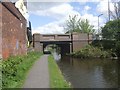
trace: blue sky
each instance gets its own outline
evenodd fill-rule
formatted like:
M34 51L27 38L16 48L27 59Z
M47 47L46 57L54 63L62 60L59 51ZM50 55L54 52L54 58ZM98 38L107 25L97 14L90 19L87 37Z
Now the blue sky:
M94 30L95 28L97 33L98 25L98 15L103 14L99 19L100 25L100 26L104 26L104 25L108 20L108 15L107 11L108 9L108 5L107 1L109 0L91 0L91 3L90 0L82 0L78 2L70 2L72 1L66 2L41 2L36 0L36 2L29 2L28 4L29 20L31 21L32 25L32 31L33 33L50 34L61 34L65 33L64 26L65 28L65 21L68 20L69 15L74 16L74 15L78 15L79 18L84 19L88 19L91 25L94 25ZM111 4L110 2L110 7L111 11L114 11L112 2Z

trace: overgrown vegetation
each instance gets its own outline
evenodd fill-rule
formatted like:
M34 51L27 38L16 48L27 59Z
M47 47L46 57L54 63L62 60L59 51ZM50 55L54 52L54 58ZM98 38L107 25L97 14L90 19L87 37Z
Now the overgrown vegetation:
M115 44L114 42L114 47L109 48L110 50L111 48L113 52L116 53L117 56L120 57L120 19L118 19L116 20L110 21L106 23L106 24L102 29L102 35L105 40L109 40L113 41L114 40ZM110 47L112 43L113 44L112 42L110 45ZM105 47L104 44L103 47Z
M73 57L82 58L106 58L111 57L111 52L106 51L102 50L102 46L101 49L97 47L95 47L91 45L88 45L78 51L73 53L72 54Z
M49 56L49 61L48 59L49 64L49 68L50 80L50 87L53 88L70 88L71 84L70 86L70 83L67 82L62 75L62 74L54 59L53 56Z
M19 56L11 57L6 60L3 60L2 65L2 88L18 88L22 87L24 81L26 77L26 75L28 71L36 60L41 56L41 53L35 52L31 52L26 55L24 56Z

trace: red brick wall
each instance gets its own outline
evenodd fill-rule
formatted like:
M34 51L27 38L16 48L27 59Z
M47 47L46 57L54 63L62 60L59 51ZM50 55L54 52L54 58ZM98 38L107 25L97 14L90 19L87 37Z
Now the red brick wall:
M2 57L4 58L8 58L9 56L18 55L25 54L27 53L26 40L26 36L27 32L26 34L27 29L26 25L26 21L25 19L21 14L15 7L14 4L13 4L10 2L6 2L2 3Z
M0 3L0 60L2 57L2 5Z

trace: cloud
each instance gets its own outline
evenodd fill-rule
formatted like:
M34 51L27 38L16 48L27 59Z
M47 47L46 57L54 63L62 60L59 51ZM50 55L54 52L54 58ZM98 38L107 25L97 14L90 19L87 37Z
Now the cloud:
M66 3L57 4L52 6L52 5L48 5L48 3L46 4L49 6L47 6L44 8L45 3L43 6L40 6L40 2L38 5L39 6L37 7L42 9L37 9L33 11L32 12L32 13L40 16L44 16L51 17L55 19L56 19L56 21L49 23L45 25L41 26L38 27L33 30L33 33L39 33L46 34L44 33L48 34L46 33L54 34L52 33L56 34L60 33L64 33L64 25L65 21L69 18L69 15L73 16L76 15L80 16L80 13L74 10L74 9L70 4ZM33 6L32 8L34 8Z
M87 11L91 9L91 7L87 6L85 6L84 9L85 10Z
M34 33L48 34L64 34L65 33L64 26L65 24L65 20L69 19L67 18L65 19L64 19L50 23L39 27L34 29L33 32ZM98 28L98 17L91 14L85 14L82 16L78 16L83 19L88 19L90 23L90 25L94 25L94 29L95 29L97 33L98 31L97 32ZM101 16L99 19L100 27L104 25L104 23L105 23L103 18Z
M60 21L59 23L57 22L54 22L47 24L34 29L32 32L34 33L47 34L64 34L64 27L60 25Z
M54 3L50 2L52 3L29 3L31 4L29 9L30 13L35 14L40 16L44 16L51 17L56 19L56 21L50 23L46 23L45 25L37 27L33 29L33 33L49 34L63 34L65 32L64 29L64 25L65 21L69 19L69 15L74 16L74 15L78 15L80 18L87 19L90 21L90 24L96 26L93 28L97 30L98 28L98 16L96 16L92 14L90 14L86 12L86 13L84 12L82 15L82 17L79 11L78 13L75 9L76 8L72 6L68 3ZM103 18L101 16L99 19L100 26L103 26L104 24L105 23ZM91 7L87 5L85 6L83 11L87 10L86 11L91 10L92 7ZM99 3L98 3L99 5L101 4ZM87 3L87 0L86 1Z
M105 16L107 17L108 15L108 0L103 0L99 2L99 5L98 3L96 10L97 8L97 12L101 13ZM114 11L114 7L113 3L109 2L110 7L110 11L114 12L112 11Z
M73 7L68 4L63 4L61 5L56 6L49 8L51 9L47 9L40 11L36 12L39 14L37 15L48 16L53 17L57 19L59 19L69 14L73 9Z
M30 13L35 14L41 16L46 16L51 17L58 20L61 18L65 18L66 16L75 14L79 14L77 11L73 10L73 8L70 4L66 3L54 3L50 2L52 3L33 3L32 5L32 3L28 6L30 7L29 10Z
M88 6L84 6L84 8L81 12L82 15L89 13L88 12L91 8L91 7L87 5Z
M103 1L101 0L78 0L80 5L84 5L89 2L94 2L92 3Z
M48 8L54 7L58 5L62 4L62 2L28 2L28 8L29 12L33 12L33 13L37 11L41 10L50 9Z

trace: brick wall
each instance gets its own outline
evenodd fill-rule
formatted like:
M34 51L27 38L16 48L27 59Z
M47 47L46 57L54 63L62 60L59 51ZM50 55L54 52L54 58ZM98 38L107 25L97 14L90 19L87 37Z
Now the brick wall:
M92 35L90 35L83 33L78 33L80 34L76 33L73 33L73 52L79 51L80 49L92 42Z
M26 54L27 52L26 36L27 32L26 21L25 19L18 10L18 9L15 8L14 4L13 4L10 2L3 2L1 3L2 7L2 57L4 58L8 58L10 56L17 55Z
M2 5L0 3L0 60L2 57Z

